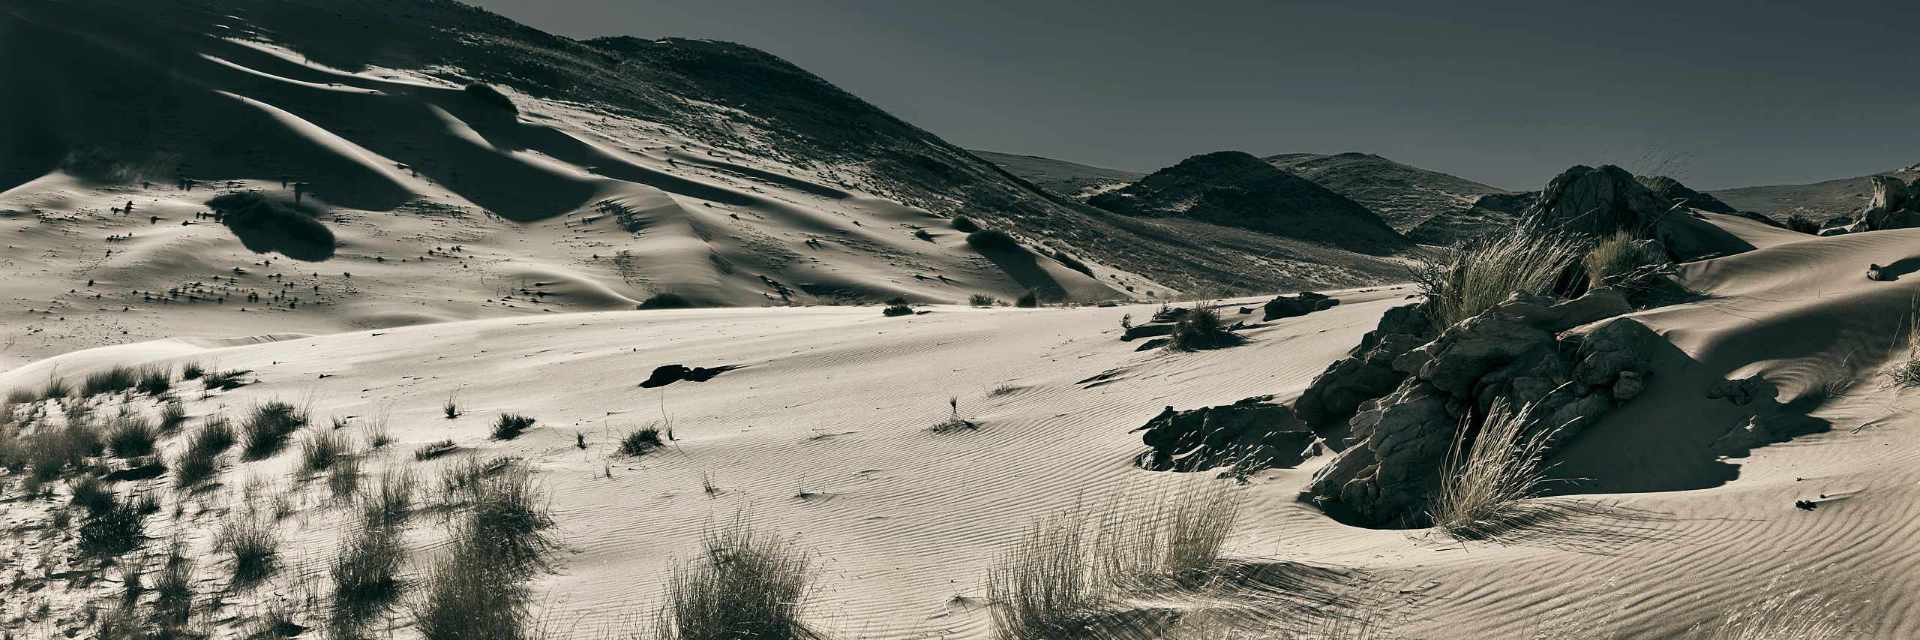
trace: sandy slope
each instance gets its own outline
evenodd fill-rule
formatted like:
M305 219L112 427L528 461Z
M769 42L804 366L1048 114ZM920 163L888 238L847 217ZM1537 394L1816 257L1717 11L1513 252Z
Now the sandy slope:
M473 455L516 455L532 460L549 490L567 549L555 574L539 578L547 618L584 632L652 608L670 560L687 555L702 525L740 513L802 540L826 570L812 617L855 638L982 637L981 579L992 558L1033 518L1132 487L1208 481L1207 475L1152 474L1129 466L1139 441L1127 432L1167 405L1188 408L1265 393L1294 394L1406 292L1347 293L1336 309L1257 328L1249 346L1203 353L1138 352L1114 339L1121 314L1150 314L1150 307L1024 311L941 307L904 319L881 318L872 308L750 309L570 314L437 324L225 346L163 341L78 353L0 374L0 386L38 383L55 367L72 376L100 364L199 361L260 371L261 384L188 402L196 417L271 397L311 399L316 415L369 416L390 405L399 445L372 460L425 472L443 463L415 463L404 453L422 442L452 437ZM1683 276L1705 299L1638 314L1679 348L1676 361L1661 365L1655 390L1589 430L1568 454L1562 474L1583 479L1566 499L1607 506L1604 511L1500 545L1448 543L1423 532L1371 531L1336 524L1292 498L1319 462L1262 473L1243 491L1252 507L1233 548L1241 559L1320 566L1315 587L1373 602L1413 638L1514 637L1545 628L1613 629L1627 637L1669 637L1742 602L1785 588L1813 589L1860 601L1863 637L1910 637L1919 631L1914 540L1920 496L1910 397L1879 384L1876 371L1903 348L1891 344L1920 279L1875 283L1860 277L1860 265L1901 257L1920 232L1894 231L1776 243L1746 254L1687 265ZM1702 452L1742 414L1700 394L1705 381L1758 373L1789 402L1830 381L1862 380L1815 411L1834 428L1728 460ZM314 486L304 486L305 513L284 531L307 560L298 573L313 578L340 534ZM669 450L637 461L608 456L623 429L665 420L679 438ZM634 385L655 365L746 365L709 381L645 392ZM540 426L511 443L487 442L485 423L502 410L536 416ZM985 428L975 433L931 434L949 396ZM251 474L287 482L292 454L226 471L230 487ZM35 520L46 504L14 502L3 508L12 527ZM409 538L424 556L440 534L431 524L416 524ZM177 530L205 527L219 511L189 508ZM468 415L446 421L438 404L456 395ZM723 489L717 498L702 494L703 476ZM1812 512L1793 508L1798 498L1820 503ZM586 433L588 449L574 449L574 433Z

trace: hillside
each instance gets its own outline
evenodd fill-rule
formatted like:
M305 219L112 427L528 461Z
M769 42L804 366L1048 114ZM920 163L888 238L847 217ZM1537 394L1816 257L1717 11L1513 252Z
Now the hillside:
M1406 165L1377 155L1350 152L1331 155L1296 153L1269 156L1264 159L1275 166L1305 178L1360 203L1376 213L1396 230L1405 233L1429 219L1442 213L1466 211L1479 196L1508 193L1502 189L1443 173Z
M1707 192L1735 208L1763 213L1781 219L1794 215L1805 216L1818 222L1833 218L1855 215L1873 194L1867 175L1797 185L1773 185L1735 188ZM1920 164L1878 174L1897 177L1910 182L1920 177Z
M1093 196L1132 183L1147 174L1139 172L1104 168L1030 155L1020 155L978 150L971 150L973 154L996 165L1014 175L1052 193L1083 201Z
M577 41L545 34L483 11L443 0L69 1L35 1L0 6L0 79L33 95L0 107L0 227L8 234L13 283L0 323L15 328L5 366L82 346L207 332L235 313L271 313L284 331L316 332L533 313L634 308L656 297L669 304L744 306L966 300L975 293L1010 300L1032 290L1048 302L1150 299L1194 293L1355 286L1399 277L1401 261L1327 249L1316 238L1242 237L1173 220L1121 219L1044 191L777 58L741 45L698 40L613 38ZM208 204L220 194L250 192L278 215L244 228ZM968 244L953 217L1010 232L1025 248L989 255Z
M1189 219L1305 240L1327 242L1352 250L1373 253L1386 253L1408 247L1407 241L1364 206L1313 182L1279 169L1244 152L1224 151L1191 157L1173 166L1155 172L1130 185L1090 198L1089 204L1123 215Z

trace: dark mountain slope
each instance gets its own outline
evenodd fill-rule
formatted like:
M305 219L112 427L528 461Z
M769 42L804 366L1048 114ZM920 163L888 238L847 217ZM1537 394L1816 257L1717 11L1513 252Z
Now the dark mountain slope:
M1410 244L1369 209L1316 183L1276 168L1244 152L1224 151L1191 157L1173 166L1157 171L1129 186L1094 197L1088 203L1116 213L1147 217L1182 218L1248 229L1370 253L1385 253L1406 248Z

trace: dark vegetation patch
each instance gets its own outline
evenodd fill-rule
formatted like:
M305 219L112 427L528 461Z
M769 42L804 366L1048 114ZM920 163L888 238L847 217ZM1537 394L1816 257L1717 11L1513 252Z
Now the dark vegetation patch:
M534 418L518 414L504 413L499 416L493 428L492 437L499 440L510 440L517 437L527 429L531 428L537 422Z
M644 310L692 308L696 306L692 300L679 294L668 292L655 294L643 300L637 308Z
M257 460L271 457L282 449L291 434L308 424L309 416L306 411L283 401L271 400L254 407L249 415L242 422L240 431L244 442L243 457L248 460Z
M646 454L664 445L663 444L659 429L653 426L648 426L629 433L623 437L619 449L620 454L632 457L638 457Z

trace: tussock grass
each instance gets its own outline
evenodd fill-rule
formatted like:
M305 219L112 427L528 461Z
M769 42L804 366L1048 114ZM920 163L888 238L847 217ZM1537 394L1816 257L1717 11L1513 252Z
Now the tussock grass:
M117 504L116 496L97 479L91 476L85 476L68 482L70 497L70 504L84 508L90 516L97 516L112 510Z
M1082 512L1054 515L1035 523L1011 549L988 571L987 590L992 609L992 636L999 640L1036 640L1085 636L1090 624L1113 609L1115 602L1133 592L1168 588L1200 589L1213 581L1225 541L1239 519L1241 502L1225 483L1199 483L1156 494L1145 515L1123 507L1119 500L1098 516Z
M329 469L350 453L351 445L343 433L336 431L318 431L309 433L301 443L301 469L306 472L315 473Z
M385 527L399 526L411 515L419 478L412 471L390 470L382 474L379 484L362 505L363 521Z
M1597 242L1583 257L1581 263L1587 274L1589 287L1601 287L1616 281L1642 266L1651 263L1651 257L1634 244L1635 239L1629 232L1620 231Z
M119 392L134 388L140 379L140 372L131 366L121 365L114 365L105 369L91 372L82 379L79 394L84 397L91 397L96 395Z
M333 499L337 502L347 502L360 493L362 476L360 458L350 455L343 455L330 467L327 479L327 485Z
M309 411L279 400L270 400L253 407L239 426L243 442L243 457L248 460L257 460L271 457L284 448L286 441L291 434L309 423Z
M48 382L39 395L43 398L52 399L62 399L67 397L71 394L72 390L71 384L66 380L55 375L50 375Z
M1201 305L1196 305L1178 320L1169 338L1168 348L1181 351L1191 351L1221 348L1237 345L1245 341L1242 337L1232 332L1217 310Z
M278 563L278 551L279 541L272 522L250 509L236 510L223 519L216 535L216 548L232 558L232 576L235 585L248 586L257 583L272 573Z
M204 376L207 372L203 365L196 361L185 363L181 369L181 379L190 381L199 379Z
M24 387L10 388L6 396L5 402L10 405L29 404L38 402L41 398L39 392L33 389Z
M183 403L177 399L166 401L162 408L159 426L160 431L164 433L170 433L176 430L188 419L186 410Z
M1854 629L1852 621L1861 617L1864 612L1837 597L1809 590L1788 588L1779 577L1758 591L1767 595L1734 607L1715 619L1696 626L1691 635L1702 640L1841 640L1866 637Z
M406 553L398 528L393 527L376 511L367 511L342 539L339 552L329 564L329 575L333 589L333 611L336 625L352 629L371 616L383 612L401 593L403 585L398 575Z
M171 368L164 365L160 365L141 368L138 380L135 386L138 392L154 396L162 396L170 390L172 373Z
M129 458L149 455L154 452L154 446L159 434L153 425L145 418L131 412L122 412L116 416L107 434L107 443L109 451L115 456L121 458Z
M531 471L519 463L508 463L491 472L470 480L460 487L473 532L496 561L532 568L540 565L555 542L544 532L553 525L544 493L534 484Z
M508 413L503 413L497 419L493 427L492 438L499 440L510 440L517 437L527 429L531 428L537 422L534 418L518 414Z
M233 390L249 384L247 376L251 374L251 370L238 369L206 373L200 380L205 390Z
M176 540L171 545L153 589L156 595L153 605L156 620L163 626L176 627L186 624L191 619L193 602L192 582L195 567L193 561L183 554L183 544Z
M1896 343L1903 342L1906 349L1906 358L1888 369L1885 374L1892 385L1905 389L1920 387L1920 298L1916 298L1910 303L1911 309L1905 319L1904 328L1894 339Z
M1456 431L1441 484L1432 501L1428 513L1435 528L1456 540L1486 540L1533 523L1548 513L1541 507L1527 504L1529 499L1539 496L1548 482L1545 458L1554 428L1529 429L1531 407L1514 409L1503 402L1495 405L1475 435L1466 420Z
M895 304L887 306L883 310L883 316L890 317L910 316L915 313L912 307L904 304Z
M554 524L547 512L544 496L533 482L530 470L509 460L485 464L456 465L443 476L452 493L458 493L467 511L451 525L450 551L434 562L420 586L421 596L410 608L415 627L426 640L481 638L512 640L534 637L527 624L530 618L530 594L525 582L532 573L545 567L544 558L554 544L544 531Z
M1569 268L1585 255L1585 243L1580 237L1524 223L1509 232L1491 234L1457 248L1446 262L1428 262L1413 275L1416 283L1428 302L1424 307L1436 334L1464 319L1480 314L1515 293L1544 294L1552 292Z
M655 426L648 426L630 432L622 438L618 451L622 455L633 457L639 457L663 446L659 429Z
M98 431L88 423L72 423L60 429L43 427L26 439L23 455L31 483L40 483L55 479L65 470L84 466L88 457L104 454L105 446Z
M424 461L436 458L456 450L457 446L451 439L424 444L415 450L413 456L416 461Z
M667 603L657 615L656 636L659 640L728 640L742 638L773 640L824 638L800 621L815 575L812 559L797 546L775 534L756 531L742 518L737 518L729 525L704 532L700 560L676 566L667 581Z
M173 465L176 486L184 488L195 486L217 474L219 457L235 444L235 434L227 418L222 415L207 420L200 429L189 436L187 449L177 456Z
M89 517L81 526L79 532L79 547L84 554L99 556L118 556L138 547L144 537L144 515L137 504L124 502L115 505L103 512Z
M969 305L975 307L992 307L998 304L998 300L990 295L976 293L969 296Z

